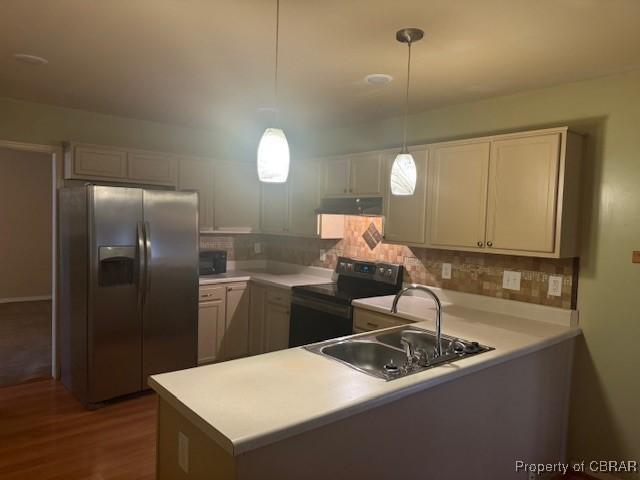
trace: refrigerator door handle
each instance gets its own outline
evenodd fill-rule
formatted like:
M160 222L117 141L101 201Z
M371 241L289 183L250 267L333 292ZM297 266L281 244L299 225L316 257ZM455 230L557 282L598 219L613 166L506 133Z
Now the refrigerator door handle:
M146 274L146 252L144 236L144 226L142 222L137 222L137 231L138 265L138 273L137 298L139 304L143 304L144 300L145 281L144 281Z
M144 226L145 248L145 291L148 295L149 290L150 292L151 282L150 266L151 260L151 253L152 245L151 240L150 225L148 221L144 221ZM145 302L146 300L146 294L145 296Z

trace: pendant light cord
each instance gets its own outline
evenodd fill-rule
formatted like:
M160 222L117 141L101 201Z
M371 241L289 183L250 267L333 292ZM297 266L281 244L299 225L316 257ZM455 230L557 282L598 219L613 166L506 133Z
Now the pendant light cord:
M403 138L403 144L402 153L407 153L407 121L408 113L409 93L410 77L411 55L411 46L412 42L410 41L406 43L408 43L408 56L407 73L407 77L405 97L404 125Z
M276 18L275 41L275 60L274 83L274 99L276 118L276 126L279 127L280 125L279 119L278 98L278 64L279 42L279 22L280 0L276 0Z

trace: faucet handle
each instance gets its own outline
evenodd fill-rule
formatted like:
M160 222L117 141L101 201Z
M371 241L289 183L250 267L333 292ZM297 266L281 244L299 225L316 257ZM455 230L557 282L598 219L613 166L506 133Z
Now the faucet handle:
M417 357L418 361L418 365L422 367L428 367L430 364L430 360L428 352L426 349L421 348L416 350Z

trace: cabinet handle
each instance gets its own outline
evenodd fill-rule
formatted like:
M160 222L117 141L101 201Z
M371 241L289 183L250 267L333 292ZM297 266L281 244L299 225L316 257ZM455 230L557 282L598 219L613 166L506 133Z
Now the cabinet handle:
M491 241L488 241L487 244L488 247L492 247L493 245Z
M202 294L199 296L204 297L210 297L214 295L215 294L210 293L208 294Z
M478 240L477 245L478 247L482 247L483 246L483 242L479 241Z
M343 191L343 193L347 193L347 189L345 188Z

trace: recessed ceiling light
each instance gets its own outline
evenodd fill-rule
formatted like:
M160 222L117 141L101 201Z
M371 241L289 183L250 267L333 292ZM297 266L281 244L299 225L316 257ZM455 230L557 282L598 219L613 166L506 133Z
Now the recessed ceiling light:
M42 57L28 54L17 53L13 55L14 59L22 63L33 65L45 65L49 63L48 60Z
M393 77L387 74L375 73L377 74L370 74L365 77L365 81L371 85L383 85L389 83L393 80Z

